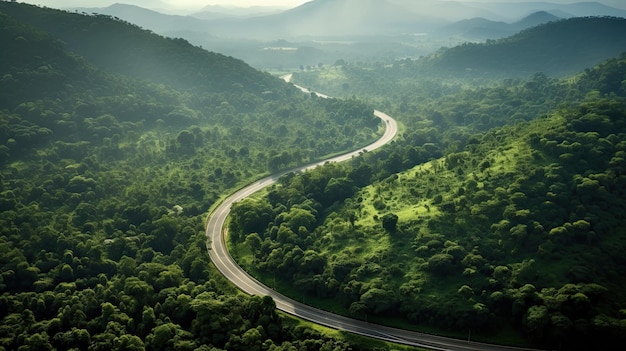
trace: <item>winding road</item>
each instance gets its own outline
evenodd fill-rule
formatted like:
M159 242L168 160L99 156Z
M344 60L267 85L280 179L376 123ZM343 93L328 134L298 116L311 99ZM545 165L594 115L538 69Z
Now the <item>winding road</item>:
M248 294L263 296L268 295L273 298L279 310L324 326L369 337L391 342L434 350L446 350L509 351L533 350L521 348L495 345L442 337L373 324L317 309L289 298L264 285L246 272L236 263L228 251L224 235L224 224L233 204L274 183L285 174L309 170L329 162L341 162L352 158L365 151L370 151L378 148L390 142L396 135L398 130L396 121L385 113L375 110L374 115L382 120L386 128L384 135L375 142L363 148L319 162L313 163L272 175L257 181L236 192L224 200L210 215L206 228L207 244L210 257L217 269L240 289ZM307 89L295 85L303 92L312 93ZM291 75L283 77L289 83ZM326 95L315 93L319 96L326 98Z

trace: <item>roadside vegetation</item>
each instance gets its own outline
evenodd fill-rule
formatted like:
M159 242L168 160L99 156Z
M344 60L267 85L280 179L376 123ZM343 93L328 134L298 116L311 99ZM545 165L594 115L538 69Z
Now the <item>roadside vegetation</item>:
M346 164L327 166L304 174L285 177L262 197L242 201L233 208L230 238L244 266L294 297L358 318L434 332L484 341L552 348L582 349L622 343L625 334L624 265L624 157L626 142L626 91L624 85L626 57L620 57L561 81L539 73L527 81L508 81L474 89L458 83L408 83L377 97L397 109L391 113L408 127L396 142L380 152L364 155ZM361 82L379 76L386 68L360 70Z
M266 175L366 145L380 135L380 122L373 114L372 104L400 120L405 130L394 143L376 152L366 152L347 163L326 165L304 174L289 174L266 192L235 205L230 220L230 243L242 264L269 284L288 291L292 296L358 318L477 340L575 349L624 343L624 203L626 58L622 56L563 80L544 74L499 81L473 77L469 80L416 79L420 73L409 60L391 66L340 64L324 72L333 82L305 71L295 76L297 83L347 99L319 99L238 60L192 46L183 39L166 38L109 16L81 14L4 1L0 3L0 273L0 350L361 350L402 348L320 328L278 313L271 298L241 294L214 269L208 258L204 223L208 211L227 193Z

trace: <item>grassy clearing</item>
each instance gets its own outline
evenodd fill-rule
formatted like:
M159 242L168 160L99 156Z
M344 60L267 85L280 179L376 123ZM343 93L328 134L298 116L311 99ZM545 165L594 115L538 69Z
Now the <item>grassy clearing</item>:
M321 278L331 282L335 265L355 264L348 274L341 276L341 289L351 289L350 284L357 282L359 292L339 290L326 299L304 294L291 283L250 269L253 274L287 296L328 311L350 316L349 308L352 303L364 301L365 292L380 288L391 293L392 298L402 302L392 307L397 309L409 307L422 314L418 323L409 322L410 318L405 319L388 317L403 313L390 310L377 317L373 312L361 313L358 317L376 323L464 339L471 333L471 340L500 344L527 345L520 332L508 325L505 318L498 319L498 327L483 333L471 323L459 327L456 320L483 311L492 301L491 295L494 291L515 296L516 287L501 290L493 284L510 284L493 275L494 268L506 266L517 281L530 282L538 287L554 284L558 287L568 282L565 278L572 267L583 265L593 252L579 251L575 257L552 262L549 256L542 256L541 240L536 237L548 233L551 227L538 228L530 218L537 207L528 198L537 193L545 193L548 185L534 178L549 171L554 159L535 148L541 135L552 128L558 128L564 121L560 115L530 124L523 123L486 134L480 146L423 164L363 188L351 199L328 210L326 220L314 231L315 242L302 250L312 249L326 258L326 268ZM456 256L447 273L436 272L431 264L449 252ZM382 227L382 217L390 213L398 215L397 231L388 231ZM535 240L532 245L520 246L515 237L522 227L521 240ZM250 252L240 251L242 264L251 265ZM442 318L446 318L448 327L438 329L433 327ZM475 316L490 321L494 320L485 314ZM351 213L355 214L353 224L349 219ZM471 290L469 297L463 295L466 290ZM535 272L542 266L541 275Z

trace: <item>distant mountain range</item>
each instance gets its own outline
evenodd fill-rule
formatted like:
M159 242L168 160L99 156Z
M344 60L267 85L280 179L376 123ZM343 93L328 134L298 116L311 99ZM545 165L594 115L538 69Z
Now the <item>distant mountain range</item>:
M508 37L522 30L560 19L561 18L544 11L538 11L516 22L508 23L501 21L494 21L479 17L459 21L444 27L438 30L435 35L439 37L457 37L471 41Z
M535 12L544 11L563 18L589 16L607 16L626 17L626 10L606 5L606 2L576 2L568 3L544 1L528 1L490 2L482 0L474 1L456 1L422 0L418 1L406 0L387 0L393 3L401 5L411 11L447 19L452 22L476 17L481 17L495 21L514 22Z
M230 7L218 5L207 5L201 9L190 14L191 17L207 20L212 20L224 18L241 17L251 17L260 16L278 13L284 11L285 7L271 6L253 6L245 8L239 7Z
M154 9L163 3L152 3L151 10L145 7L120 3L102 8L73 8L68 10L113 16L164 36L183 38L195 45L241 59L257 68L281 71L333 63L338 60L391 61L401 58L416 58L428 55L443 47L451 47L467 42L479 42L509 37L522 30L563 18L594 16L626 17L626 10L609 6L599 2L585 2L570 4L556 2L506 2L419 0L312 0L300 6L285 10L275 7L238 8L219 6L205 6L183 15L178 12L165 13ZM122 0L144 5L145 0Z
M278 14L233 21L217 21L212 23L212 31L218 35L226 35L259 39L264 38L340 37L369 36L428 31L442 23L443 19L408 11L404 7L386 0L315 0Z
M167 35L167 33L184 29L184 30L205 32L207 29L207 22L199 18L188 16L167 14L142 7L125 4L117 3L105 8L73 8L72 10L84 13L96 13L116 17L134 24L161 34Z
M470 39L497 38L510 35L519 30L554 19L587 16L603 16L626 17L626 10L611 7L598 2L584 2L569 4L547 2L465 2L430 0L419 1L407 0L314 0L295 8L278 12L280 8L254 8L235 10L231 8L209 6L189 16L168 15L133 5L116 4L105 8L74 8L79 11L99 13L114 16L167 36L171 32L200 32L220 37L269 40L307 38L330 38L404 34L417 32L439 35L461 35ZM542 14L528 17L538 12Z

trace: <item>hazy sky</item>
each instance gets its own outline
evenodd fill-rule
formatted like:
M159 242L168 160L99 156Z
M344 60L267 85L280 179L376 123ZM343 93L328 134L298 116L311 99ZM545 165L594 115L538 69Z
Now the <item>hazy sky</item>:
M180 9L187 8L197 9L207 5L226 5L243 7L258 6L272 6L295 7L312 0L17 0L19 1L58 8L77 7L103 7L108 6L114 3L123 3L132 4L148 8L152 8L171 7ZM626 9L626 0L454 0L458 1L495 2L526 2L541 1L559 3L571 3L587 1L596 1L619 8Z
M296 7L311 0L181 0L171 1L164 1L164 2L181 7L186 6L200 7L207 5L226 5L246 7L255 6L275 6Z
M68 7L101 7L110 5L116 3L123 3L132 4L148 8L153 7L163 7L164 3L167 7L184 8L200 8L207 5L223 5L243 7L260 6L272 6L295 7L312 0L17 0L23 2L47 6L59 8Z
M164 2L173 5L183 7L201 7L207 5L226 5L246 7L253 6L276 6L295 7L312 0L161 0ZM609 4L624 1L622 0L610 0L606 1L600 0L450 0L453 1L459 1L496 2L525 2L540 1L560 3L570 3L586 1L594 1L603 2Z

